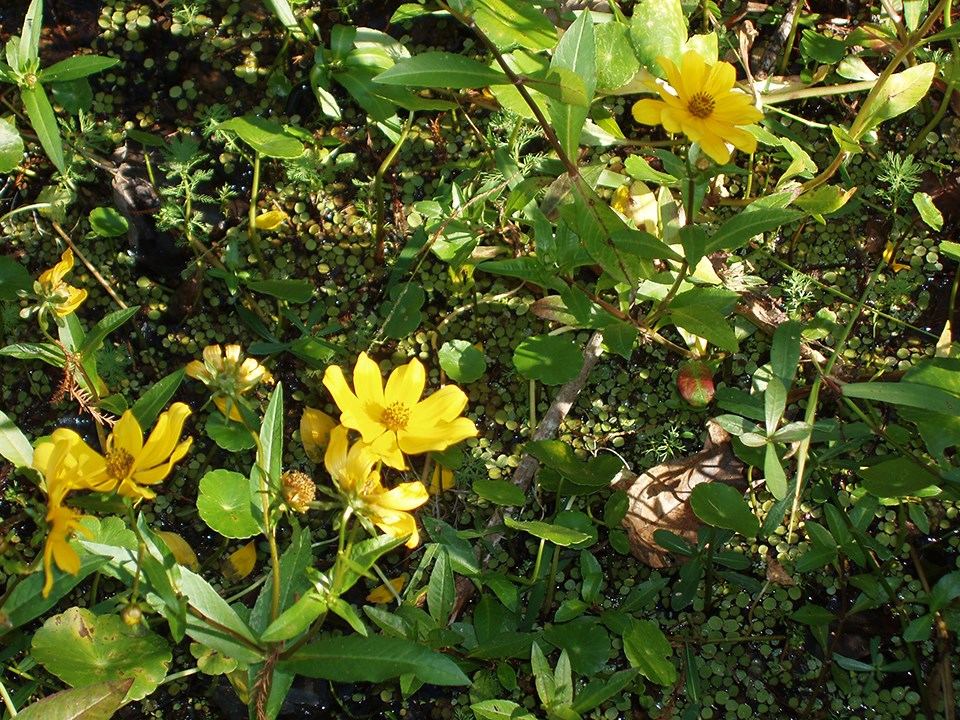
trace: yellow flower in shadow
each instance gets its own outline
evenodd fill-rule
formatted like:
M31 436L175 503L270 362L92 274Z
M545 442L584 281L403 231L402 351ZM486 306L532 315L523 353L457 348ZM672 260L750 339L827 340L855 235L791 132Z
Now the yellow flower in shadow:
M689 51L683 55L680 69L670 59L660 56L657 61L666 73L670 87L657 84L656 89L662 99L640 99L633 107L632 113L637 122L648 125L662 125L668 132L685 134L691 141L699 143L705 153L719 164L727 163L731 156L730 145L750 154L756 150L756 138L738 126L753 124L762 118L762 112L754 106L749 96L733 89L736 77L735 69L731 64L720 61L710 67L696 51Z
M431 482L428 491L431 496L441 495L443 491L451 489L456 486L453 471L436 463L432 473Z
M367 602L375 604L384 604L393 601L399 594L405 585L408 579L408 574L403 574L394 579L389 580L389 585L385 583L372 590L365 598Z
M35 290L42 300L43 305L60 317L64 317L74 312L87 297L87 290L79 289L64 282L64 276L74 267L74 259L72 250L68 248L63 253L60 261L54 267L42 272L39 277L35 286Z
M192 412L185 403L174 403L169 410L160 415L152 432L144 443L142 429L131 411L127 410L117 422L106 442L106 454L97 479L109 479L118 494L137 500L152 499L156 495L148 486L158 484L171 472L173 465L184 457L191 446L192 438L179 442L184 422Z
M74 530L78 530L92 538L92 533L78 523L83 516L71 508L58 504L49 506L46 518L49 528L44 550L43 558L45 574L45 581L42 591L42 595L45 599L49 594L54 582L51 565L51 559L63 571L73 575L78 574L80 567L80 559L75 550L69 546L69 539Z
M405 545L411 549L419 544L419 535L415 518L409 512L424 504L429 498L426 488L420 481L403 483L389 490L383 487L378 469L379 457L368 445L359 442L349 445L347 427L341 425L331 431L329 444L325 456L325 466L345 502L359 516L368 520L392 537L409 537Z
M187 376L201 381L214 392L214 402L221 412L230 419L239 422L243 419L236 405L238 398L253 389L261 382L269 382L273 376L254 358L243 359L241 346L233 344L223 348L219 345L212 345L205 347L202 353L203 361L193 360L186 367Z
M338 424L336 420L326 413L314 408L306 407L301 417L300 426L301 441L307 457L314 462L320 462L323 457L323 451L327 447L331 430Z
M372 452L379 456L386 465L398 469L408 469L403 455L443 450L478 433L473 421L461 416L467 401L466 395L457 386L447 385L421 401L425 385L426 374L423 365L415 358L406 365L393 370L384 388L379 367L365 353L361 353L354 368L353 379L354 390L350 389L339 366L328 366L323 381L341 411L340 422L347 427L359 431Z

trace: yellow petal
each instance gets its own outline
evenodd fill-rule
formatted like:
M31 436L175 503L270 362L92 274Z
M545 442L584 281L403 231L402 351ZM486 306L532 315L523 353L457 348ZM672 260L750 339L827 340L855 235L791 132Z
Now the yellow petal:
M408 469L403 453L400 448L398 443L397 434L392 432L384 432L371 443L367 445L370 451L376 454L385 465L400 470L404 470Z
M666 105L663 101L652 99L641 99L635 103L632 109L632 113L635 120L639 123L649 125L657 125L661 124L661 114Z
M680 95L687 98L704 91L704 80L706 73L706 66L705 62L700 54L694 51L688 51L683 56L681 60L681 68L680 73L683 85L684 92L681 92L680 88L674 85Z
M408 511L419 507L428 501L429 495L422 482L416 481L401 484L394 488L382 494L377 501L378 506L389 510Z
M62 286L68 291L68 296L65 301L57 305L55 311L58 316L63 317L71 314L84 302L87 297L87 291L84 289L78 289L69 285Z
M668 81L675 91L686 99L684 92L684 84L679 70L675 64L671 60L664 56L657 57L657 62L663 69L667 77Z
M441 388L414 407L411 412L408 428L425 423L432 423L438 420L451 421L462 413L467 403L467 397L463 391L455 385L448 385Z
M257 216L254 223L256 228L260 230L272 231L276 229L289 219L285 212L278 210L272 210L263 213Z
M431 483L428 491L431 496L439 495L444 491L455 487L454 472L449 469L436 463L432 476Z
M308 457L315 462L321 462L323 455L323 450L328 444L331 430L338 424L333 417L318 409L307 407L302 415L300 425L301 442Z
M251 541L229 555L224 561L222 565L222 572L227 581L233 583L238 582L251 573L255 566L256 562L256 548L255 541Z
M384 399L382 377L378 365L363 351L358 357L354 370L353 377L354 392L368 414L374 415L378 418L385 404Z
M114 426L108 446L111 451L124 450L136 459L143 447L143 436L141 428L131 410L126 410Z
M702 92L709 95L715 99L728 93L732 89L736 79L736 72L733 66L729 63L721 61L712 66L708 74L702 81Z
M204 378L208 375L206 367L200 360L192 360L186 367L185 372L188 377L200 380Z
M400 576L389 581L389 585L383 584L369 593L366 597L366 601L375 604L381 604L391 602L400 592L403 588L408 578L406 574Z
M701 147L706 154L718 164L724 164L730 161L731 154L726 144L721 137L711 133L704 135L700 141Z
M324 463L328 473L341 487L348 476L347 469L347 456L349 444L348 439L348 430L344 425L339 425L331 431L327 448L324 457Z
M138 469L151 468L162 463L173 453L179 442L184 422L192 411L185 403L178 402L171 405L170 409L160 415L154 428L139 455L132 453L135 457L134 467Z
M219 344L206 346L203 350L202 354L205 364L209 365L212 368L222 369L223 363L223 353Z
M462 417L450 422L441 422L431 426L422 426L398 433L398 443L401 450L405 453L411 455L434 451L441 451L463 440L477 435L477 430L474 424L470 419Z
M688 112L684 109L679 109L674 107L666 106L661 113L661 122L665 130L671 133L679 133L683 131L683 122L687 120L690 116Z
M408 408L412 408L420 399L424 391L426 376L425 369L418 359L414 358L408 363L393 370L388 380L384 394L384 405L389 406L398 403Z
M359 431L363 437L365 442L372 442L386 429L378 422L379 416L372 418L364 404L350 389L341 370L338 366L329 366L324 373L323 383L330 393L341 412L340 422L345 426ZM378 409L382 414L382 406Z
M402 512L394 515L387 515L374 519L375 524L382 529L385 533L394 537L399 537L410 536L404 546L413 549L419 544L419 533L417 528L415 519L408 513Z
M183 537L176 533L167 531L157 530L154 532L164 543L171 552L178 563L185 566L192 571L197 571L199 567L199 563L196 553Z

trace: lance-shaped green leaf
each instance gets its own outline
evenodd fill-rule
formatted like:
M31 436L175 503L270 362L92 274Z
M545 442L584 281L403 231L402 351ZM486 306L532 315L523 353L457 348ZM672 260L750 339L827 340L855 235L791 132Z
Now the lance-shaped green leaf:
M727 220L708 240L704 249L706 255L719 250L734 250L744 245L752 238L761 233L774 230L787 223L802 216L802 213L793 209L773 207L759 207L749 209Z
M735 531L747 537L753 537L760 529L759 522L739 491L729 485L717 481L695 485L690 498L691 506L695 514L704 522L714 526Z
M594 95L596 84L596 49L592 16L586 12L581 14L565 33L558 44L551 61L551 70L556 71L562 69L573 73L582 81L586 103L573 104L551 98L548 102L549 115L561 146L568 157L575 158L579 145L581 133L588 114L588 107Z
M43 0L32 0L25 15L18 50L19 69L23 72L29 71L32 64L35 68L39 60L39 42L42 28Z
M119 59L95 55L78 55L63 60L48 68L42 69L36 74L41 82L63 82L86 77L103 71L119 63Z
M510 80L503 72L490 67L478 61L456 54L444 52L427 52L401 61L373 78L375 82L387 85L400 85L410 87L441 87L458 89L481 88L499 84L509 84Z
M881 123L904 113L916 106L927 93L937 70L936 63L928 62L904 70L889 77L876 93L871 92L851 130L853 138L858 139Z
M261 155L267 157L286 159L292 159L300 157L304 151L304 145L294 137L286 132L282 125L274 121L254 115L248 115L230 119L220 124L219 128L236 133L238 137Z
M475 0L473 10L473 20L481 31L503 52L518 46L530 50L548 50L556 44L557 30L547 17L531 3L502 0Z
M28 439L10 417L0 410L0 455L16 467L28 467L32 466L33 449Z
M173 396L185 376L185 369L182 368L171 373L155 383L135 402L131 409L141 428L151 427L159 414Z
M61 173L65 173L66 168L61 138L55 115L44 90L40 83L31 87L21 86L21 98L32 126L44 150L51 161Z
M134 306L112 312L103 317L97 324L82 340L78 349L78 353L82 359L92 356L99 350L107 336L120 327L135 315L139 310L139 306Z
M279 664L280 668L306 676L344 682L382 682L408 674L414 675L426 683L445 686L467 686L471 681L450 658L404 638L375 636L367 637L352 635L340 637L327 637L303 647L289 659Z
M552 542L557 545L565 547L583 542L590 539L590 535L558 525L537 521L517 521L505 515L504 522L508 527L526 532L538 538Z
M123 703L126 695L134 681L133 677L123 680L109 681L79 688L60 691L22 709L17 715L17 720L109 720Z

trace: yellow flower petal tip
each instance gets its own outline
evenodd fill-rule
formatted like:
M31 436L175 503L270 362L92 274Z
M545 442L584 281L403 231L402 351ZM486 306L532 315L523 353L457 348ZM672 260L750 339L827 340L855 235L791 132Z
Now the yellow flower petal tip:
M371 591L366 597L367 602L375 604L384 604L392 601L399 595L406 583L408 576L404 574L396 578L390 580L389 584L383 584Z
M417 358L393 370L384 386L379 368L365 353L361 353L354 368L352 390L338 365L327 367L323 381L341 411L340 421L344 426L358 431L364 440L386 465L402 470L407 468L404 455L443 450L467 438L477 436L477 430L473 422L461 416L468 398L457 386L447 385L421 401L425 386L426 370Z
M68 248L62 253L61 260L54 267L44 271L40 274L34 287L40 301L38 308L41 314L48 311L59 317L65 317L75 312L87 297L87 291L72 286L65 282L64 278L74 265L74 259L72 250Z
M662 125L669 133L683 132L691 141L699 143L704 153L720 165L730 161L732 147L751 154L756 148L756 139L740 127L759 121L764 114L752 104L750 96L733 89L737 73L732 65L722 61L709 66L697 52L689 51L683 55L680 69L669 59L662 57L657 59L668 78L669 86L658 84L656 88L661 99L641 99L634 104L631 112L638 123L649 125Z
M321 462L323 458L323 452L329 441L330 432L338 423L333 417L318 409L307 407L301 417L300 426L301 441L308 458L315 462Z
M271 210L260 214L255 219L255 227L260 230L269 231L277 229L285 222L289 220L289 216L285 212L278 210Z

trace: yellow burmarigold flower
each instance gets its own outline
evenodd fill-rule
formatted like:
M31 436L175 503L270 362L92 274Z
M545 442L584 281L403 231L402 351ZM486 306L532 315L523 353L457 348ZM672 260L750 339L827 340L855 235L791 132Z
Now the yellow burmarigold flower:
M422 401L426 375L423 365L415 358L406 365L393 370L384 389L379 367L365 353L361 353L354 368L353 379L354 390L350 389L339 366L328 366L323 381L341 411L340 422L347 427L359 431L364 441L388 466L398 469L408 469L403 455L442 450L478 433L473 421L461 416L467 401L466 395L456 385L446 385Z
M184 422L192 412L185 403L173 403L169 410L160 415L153 430L144 443L142 429L131 411L126 411L117 422L106 442L106 455L95 479L110 479L118 494L137 500L155 498L155 493L147 487L159 483L171 472L173 465L184 457L191 446L192 438L179 442Z
M319 463L323 457L323 452L329 441L330 432L338 423L333 417L318 409L306 407L301 417L300 426L301 441L308 459Z
M68 491L78 490L90 490L102 492L111 492L115 486L115 482L102 476L103 459L101 455L89 447L75 431L63 428L54 431L49 440L38 444L34 452L33 465L45 478L47 496L49 505L59 505Z
M218 344L205 347L203 351L203 361L193 360L186 367L187 376L201 381L214 392L214 402L224 415L227 415L228 398L235 403L239 397L256 387L260 382L269 381L273 378L268 371L254 358L243 359L241 346L234 344L228 345L223 348ZM235 404L230 407L229 419L239 421L243 418Z
M428 500L428 494L423 484L419 481L403 483L389 490L383 487L378 469L379 457L367 444L360 442L349 445L348 428L342 425L331 431L329 444L325 455L325 466L343 498L356 514L365 518L392 537L408 537L406 547L415 548L420 541L415 519L409 511L421 506Z
M34 288L36 293L41 299L42 307L47 308L59 317L64 317L74 312L87 297L87 290L79 289L64 282L64 276L74 267L74 259L72 250L68 248L62 253L61 260L54 267L44 271L40 274Z
M662 125L668 132L685 134L691 141L699 143L706 154L719 164L729 162L731 155L730 145L750 154L756 150L756 139L738 126L753 124L762 118L762 112L754 106L749 96L733 89L736 76L734 66L720 61L710 67L696 51L689 51L683 55L680 69L668 58L661 56L656 60L666 73L671 87L655 84L661 99L641 99L633 107L633 115L637 122L649 125Z
M80 560L78 554L69 545L69 539L74 530L78 530L92 538L92 532L80 525L79 521L83 516L71 508L58 504L53 504L49 506L46 518L49 528L44 550L43 558L45 574L45 581L42 591L42 595L45 599L49 594L54 582L51 565L52 559L62 571L75 575L80 571Z

